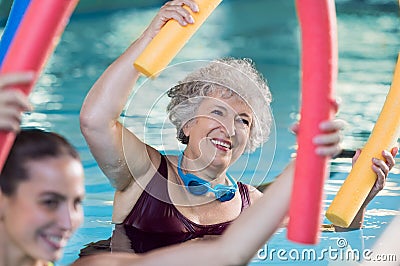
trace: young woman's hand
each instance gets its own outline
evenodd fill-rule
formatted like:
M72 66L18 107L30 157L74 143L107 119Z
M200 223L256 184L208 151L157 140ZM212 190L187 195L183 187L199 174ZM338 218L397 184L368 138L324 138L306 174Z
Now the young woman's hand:
M27 97L19 91L10 89L6 89L7 87L19 84L25 84L30 82L34 79L33 73L28 72L22 73L2 74L0 77L0 130L9 131L18 131L20 127L21 118L22 112L31 110L31 107Z

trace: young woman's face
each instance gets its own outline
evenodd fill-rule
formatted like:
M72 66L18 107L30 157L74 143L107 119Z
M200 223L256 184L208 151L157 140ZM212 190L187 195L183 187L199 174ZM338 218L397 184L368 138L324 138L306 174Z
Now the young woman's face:
M239 158L244 151L250 134L250 130L252 123L253 116L250 108L239 96L234 96L225 99L216 95L214 96L205 98L201 103L198 109L196 118L189 122L187 125L185 134L189 136L188 150L184 154L194 159L203 158L201 161L205 164L212 162L212 166L227 167Z
M50 261L58 260L62 255L63 249L74 231L79 227L83 219L83 213L81 202L84 196L84 187L83 180L84 174L81 162L69 156L63 156L56 158L45 158L27 162L25 166L29 177L28 180L20 183L14 195L8 197L2 194L2 207L3 221L8 240L15 248L14 250L35 259Z

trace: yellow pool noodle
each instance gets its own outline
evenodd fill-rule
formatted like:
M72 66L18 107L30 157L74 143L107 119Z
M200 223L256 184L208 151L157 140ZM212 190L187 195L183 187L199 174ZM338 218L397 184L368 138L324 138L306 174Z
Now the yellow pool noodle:
M179 51L183 48L186 43L214 10L223 0L195 0L199 8L199 12L196 13L191 11L188 7L184 6L191 14L195 21L195 23L182 26L175 20L171 19L162 27L160 31L153 39L145 49L134 62L134 65L136 69L148 77L154 78L156 76L168 65Z
M391 87L385 101L384 105L371 134L357 161L355 163L347 178L339 190L326 212L326 217L335 225L343 227L349 227L373 186L377 178L371 167L373 157L383 159L382 150L389 150L396 145L400 134L400 55L399 53Z

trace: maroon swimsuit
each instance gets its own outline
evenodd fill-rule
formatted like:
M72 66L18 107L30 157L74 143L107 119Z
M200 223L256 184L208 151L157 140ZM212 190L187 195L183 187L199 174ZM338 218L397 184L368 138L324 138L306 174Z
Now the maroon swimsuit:
M232 221L217 224L207 225L202 225L194 223L181 214L172 203L168 193L168 189L167 185L168 179L167 165L165 157L162 154L160 165L156 173L148 184L130 213L121 225L116 225L116 227L124 227L126 236L128 237L131 243L131 249L136 253L143 253L161 247L183 242L192 239L209 235L221 235L224 231L231 223ZM250 200L248 188L245 184L238 182L238 186L242 201L242 210L250 206Z

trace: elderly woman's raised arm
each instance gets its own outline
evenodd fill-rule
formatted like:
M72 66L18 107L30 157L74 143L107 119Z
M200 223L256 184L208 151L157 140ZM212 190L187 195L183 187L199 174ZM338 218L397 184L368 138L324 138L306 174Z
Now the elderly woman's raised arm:
M140 74L132 65L135 60L167 21L171 19L175 19L183 26L191 22L191 17L189 12L180 5L172 5L168 3L163 6L147 28L139 38L115 61L109 66L95 83L89 92L83 104L80 116L81 130L88 144L91 151L100 167L109 179L112 185L119 190L123 190L136 178L145 175L151 166L151 157L156 152L144 143L132 133L125 128L118 120L132 90ZM192 9L196 10L195 2L188 0L176 1L181 2ZM129 160L129 166L126 158L133 158L133 161Z

